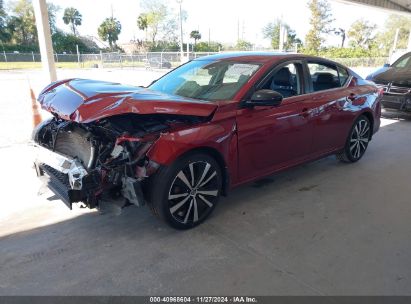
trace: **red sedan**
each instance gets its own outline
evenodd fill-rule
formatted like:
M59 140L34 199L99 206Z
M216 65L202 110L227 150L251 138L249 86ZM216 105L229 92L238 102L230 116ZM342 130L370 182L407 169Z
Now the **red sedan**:
M193 227L204 221L216 207L219 197L232 188L288 168L334 154L343 162L356 162L363 156L374 133L379 129L381 93L375 85L366 81L346 67L325 59L294 54L252 53L217 54L196 59L172 71L145 88L91 80L69 79L52 83L42 91L38 99L42 107L52 113L54 117L38 126L32 136L38 152L35 164L37 174L46 180L50 189L55 193L71 208L72 203L79 202L91 208L98 207L103 200L120 206L148 204L155 214L175 228L184 229Z

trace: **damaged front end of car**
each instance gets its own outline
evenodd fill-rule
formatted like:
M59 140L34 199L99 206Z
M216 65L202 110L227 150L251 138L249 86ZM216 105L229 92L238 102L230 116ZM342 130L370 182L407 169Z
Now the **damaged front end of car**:
M144 204L144 185L149 177L161 166L150 159L146 155L164 133L187 128L210 119L216 108L215 104L196 101L179 96L169 95L143 88L102 81L79 79L67 79L50 84L40 94L38 100L42 108L52 114L53 118L38 125L33 132L33 140L36 151L35 167L38 176L44 178L48 187L71 209L73 203L81 202L89 208L99 207L101 201L116 201L121 206L129 204L139 206Z
M168 126L159 122L148 119L142 120L136 119L135 115L122 115L87 124L83 124L54 118L46 123L41 125L35 130L33 139L36 144L37 155L35 162L36 171L39 176L46 175L48 187L63 200L70 210L74 202L83 202L88 208L95 208L103 195L109 195L113 197L123 196L130 203L138 206L144 204L141 187L141 181L157 167L146 158L145 154L161 132L167 130Z
M43 122L33 131L33 136L36 152L35 168L38 176L42 177L50 189L71 209L73 203L82 202L85 206L92 208L99 207L100 200L113 201L121 201L120 206L133 205L140 206L145 204L143 185L148 177L158 169L159 165L149 159L146 155L152 145L156 142L163 132L167 132L173 126L195 122L195 118L187 116L181 117L173 115L147 115L126 114L110 117L89 123L79 123L56 118Z

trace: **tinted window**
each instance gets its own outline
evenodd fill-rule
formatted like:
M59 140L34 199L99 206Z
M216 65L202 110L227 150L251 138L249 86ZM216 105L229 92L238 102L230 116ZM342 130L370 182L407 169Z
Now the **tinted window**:
M335 66L322 64L318 63L308 63L308 66L313 86L313 91L319 91L337 88L342 86L340 82L339 74L337 69Z
M170 94L182 96L191 98L207 100L224 100L231 99L259 68L259 64L225 61L198 60L194 60L176 69L158 80L148 88Z
M302 94L301 83L301 72L300 74L301 69L299 64L295 63L291 63L284 66L279 69L266 81L261 89L268 89L276 91L283 95L285 98L294 96Z

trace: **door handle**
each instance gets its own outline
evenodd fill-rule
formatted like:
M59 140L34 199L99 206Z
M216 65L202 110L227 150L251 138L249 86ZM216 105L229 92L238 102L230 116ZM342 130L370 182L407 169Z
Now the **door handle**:
M357 98L357 95L353 93L350 93L348 97L346 98L352 102L356 100L355 99Z
M310 113L310 112L308 108L303 108L300 114L298 115L304 118L308 117Z

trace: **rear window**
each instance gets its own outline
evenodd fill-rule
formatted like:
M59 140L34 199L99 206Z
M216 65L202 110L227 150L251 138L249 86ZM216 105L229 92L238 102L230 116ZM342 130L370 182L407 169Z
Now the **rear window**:
M341 85L338 71L336 67L328 64L318 63L308 63L308 66L313 86L313 90L317 92L317 91L321 91L341 87Z

